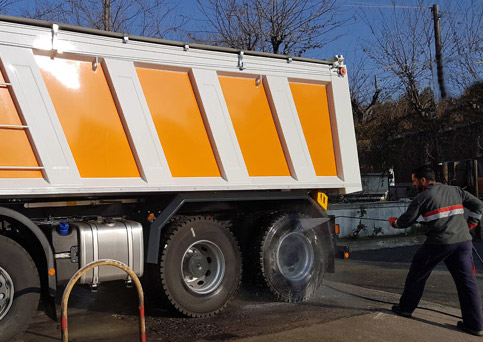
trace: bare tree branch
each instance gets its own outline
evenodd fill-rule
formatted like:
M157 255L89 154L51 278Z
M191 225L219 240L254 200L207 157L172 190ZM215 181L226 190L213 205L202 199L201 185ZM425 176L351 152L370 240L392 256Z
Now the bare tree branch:
M23 16L39 19L61 22L104 30L154 37L161 37L180 28L185 22L178 17L174 20L168 16L173 13L174 7L170 6L168 0L49 0L36 0L33 11L24 11ZM172 21L168 23L168 19Z
M423 1L420 1L420 8L415 10L401 11L394 8L390 17L385 16L381 12L378 20L374 20L374 16L365 15L364 20L368 26L373 37L373 43L366 49L368 56L391 72L386 77L395 77L417 114L421 117L427 117L434 108L434 100L430 97L422 96L422 90L432 84L431 61L431 51L428 46L432 36L431 13L427 8L423 6Z
M474 83L479 80L483 79L483 70L482 66L483 56L483 8L480 1L476 0L467 1L455 0L451 1L447 0L442 4L441 19L441 26L443 45L444 66L447 71L448 80L454 92L460 93Z
M299 56L312 49L320 48L329 42L326 34L345 23L335 19L336 9L336 0L324 0L320 1L310 0L198 0L198 4L211 30L206 32L204 37L200 34L190 36L194 40L246 50L252 50L295 55Z

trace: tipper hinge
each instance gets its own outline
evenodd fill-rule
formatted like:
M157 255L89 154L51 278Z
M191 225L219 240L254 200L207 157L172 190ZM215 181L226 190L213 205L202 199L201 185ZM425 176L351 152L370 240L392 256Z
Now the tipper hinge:
M333 68L337 68L343 66L344 66L344 59L343 55L335 55L334 57L334 61L332 66Z

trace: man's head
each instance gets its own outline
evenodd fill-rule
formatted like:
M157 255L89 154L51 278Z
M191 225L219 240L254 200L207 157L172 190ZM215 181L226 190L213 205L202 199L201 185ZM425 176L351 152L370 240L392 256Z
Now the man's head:
M435 181L435 172L430 166L424 165L417 168L412 171L412 178L413 184L418 190L420 192L424 191L428 185L434 183Z

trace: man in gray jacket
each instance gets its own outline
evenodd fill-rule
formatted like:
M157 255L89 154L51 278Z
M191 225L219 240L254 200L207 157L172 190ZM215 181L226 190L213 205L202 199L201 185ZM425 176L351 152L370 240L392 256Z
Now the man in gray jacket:
M414 256L405 284L405 288L398 305L392 306L392 311L399 315L406 317L411 317L423 294L425 284L432 271L440 262L444 261L454 280L456 285L461 308L463 321L458 322L458 328L473 335L483 336L483 318L481 308L481 301L476 280L472 254L472 238L469 231L476 227L483 214L483 203L479 199L458 187L445 185L435 182L435 173L429 166L423 166L414 170L412 174L413 185L418 189L419 193L409 204L407 211L398 218L390 217L389 222L393 228L407 228L416 222L420 215L426 223L426 241ZM469 217L467 221L464 217L464 208L469 209Z

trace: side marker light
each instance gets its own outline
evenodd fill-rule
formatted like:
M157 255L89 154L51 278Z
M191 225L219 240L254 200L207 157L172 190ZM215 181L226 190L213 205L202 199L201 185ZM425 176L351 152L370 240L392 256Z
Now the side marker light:
M147 218L147 221L152 222L153 222L154 218L155 218L155 214L154 213L150 213Z
M334 234L337 235L341 234L340 233L340 226L339 224L335 224L334 230Z

